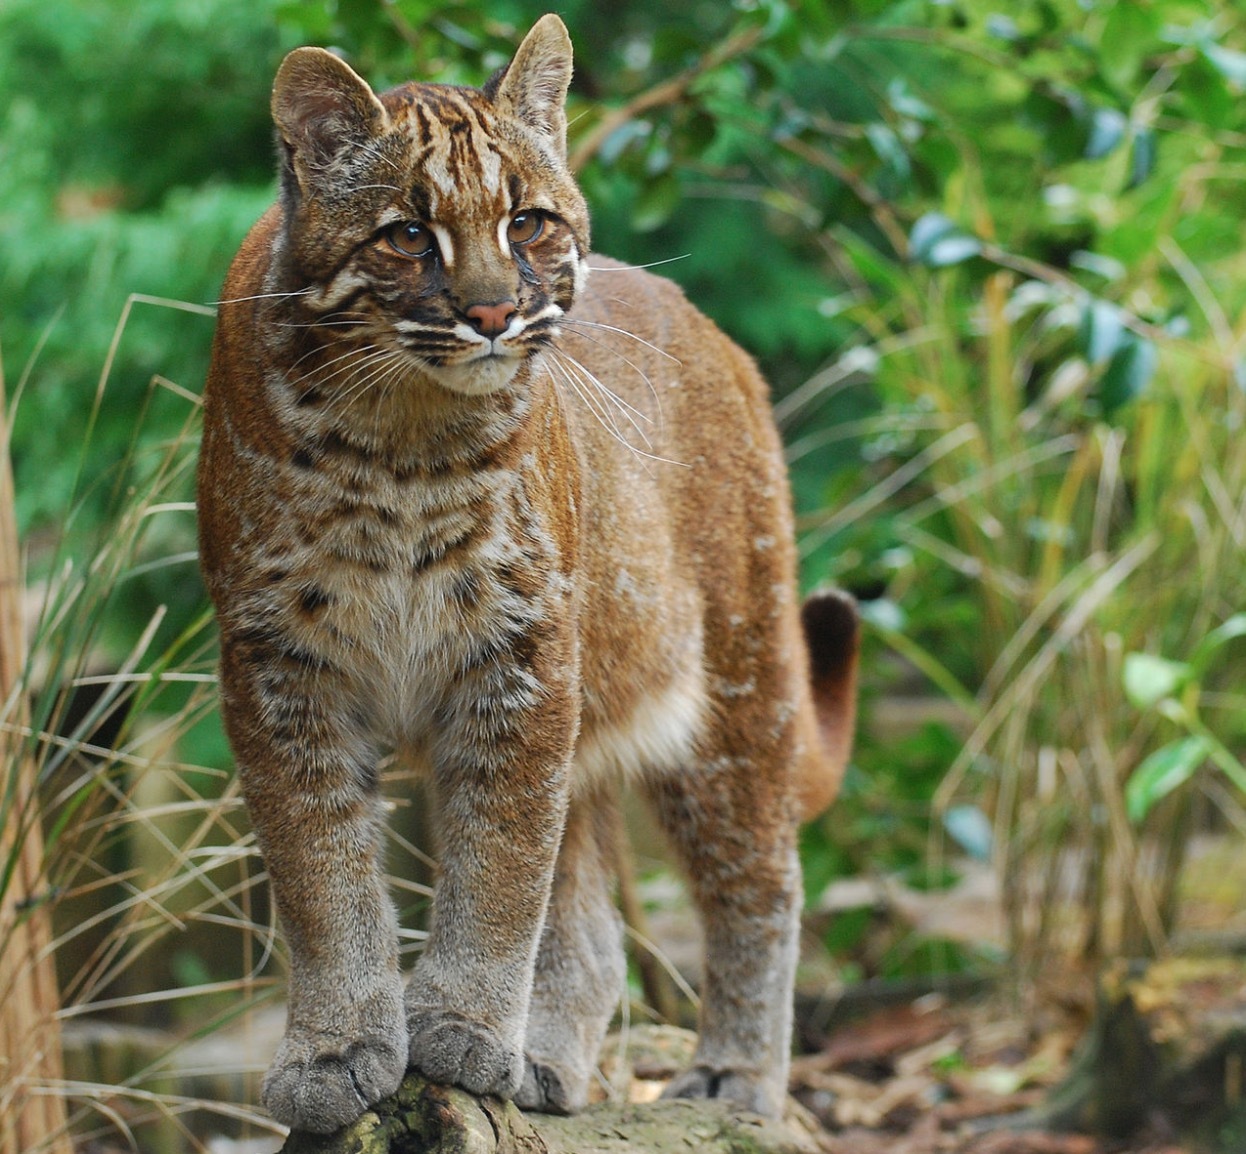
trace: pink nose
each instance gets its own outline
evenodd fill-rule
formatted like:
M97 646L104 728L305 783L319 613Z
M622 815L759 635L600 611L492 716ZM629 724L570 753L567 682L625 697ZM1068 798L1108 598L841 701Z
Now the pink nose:
M492 338L504 332L508 325L510 319L517 311L516 305L509 300L498 303L490 304L475 304L465 309L465 314L480 334Z

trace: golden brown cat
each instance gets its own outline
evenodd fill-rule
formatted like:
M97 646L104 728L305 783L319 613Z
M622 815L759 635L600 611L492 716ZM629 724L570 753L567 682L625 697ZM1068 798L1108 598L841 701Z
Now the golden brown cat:
M589 255L587 208L566 164L564 108L572 51L563 23L546 15L483 90L411 83L378 96L338 58L313 47L292 52L278 71L272 104L282 155L282 197L247 236L227 279L208 383L199 482L202 566L219 616L223 713L290 951L288 1031L265 1081L265 1102L281 1122L318 1132L340 1127L396 1087L409 1062L433 1078L556 1112L583 1105L601 1041L624 984L621 932L611 896L613 788L623 778L647 794L686 866L707 934L699 1052L671 1094L728 1097L765 1113L779 1111L785 1092L800 892L796 823L831 800L851 737L856 620L850 601L828 594L797 606L788 484L764 384L750 360L665 281ZM436 790L441 847L430 936L403 994L395 914L385 888L377 761L394 750L424 769Z

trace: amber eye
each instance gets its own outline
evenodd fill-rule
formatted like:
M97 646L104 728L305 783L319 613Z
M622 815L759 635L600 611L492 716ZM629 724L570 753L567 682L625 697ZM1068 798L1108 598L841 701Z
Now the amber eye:
M526 244L538 238L543 230L544 220L540 213L533 211L526 211L518 214L510 221L507 234L511 244Z
M385 232L385 238L396 251L407 257L424 257L434 252L436 247L435 240L430 230L420 222L410 221L392 225Z

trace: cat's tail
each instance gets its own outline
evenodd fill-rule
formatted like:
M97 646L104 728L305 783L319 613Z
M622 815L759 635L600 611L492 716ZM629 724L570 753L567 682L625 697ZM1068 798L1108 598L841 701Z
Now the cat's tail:
M837 589L815 592L802 605L801 618L810 659L811 686L822 756L805 759L809 768L801 784L801 799L806 821L826 809L837 793L851 750L856 716L856 687L860 627L856 601L848 594Z

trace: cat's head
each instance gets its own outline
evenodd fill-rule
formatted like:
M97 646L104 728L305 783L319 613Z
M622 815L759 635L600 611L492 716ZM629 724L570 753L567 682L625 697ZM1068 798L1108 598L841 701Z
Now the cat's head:
M480 89L410 83L378 95L340 59L321 49L301 48L286 57L275 79L272 107L282 153L283 236L279 256L283 277L332 341L364 343L407 357L441 385L460 393L486 393L507 385L522 362L552 338L587 274L589 220L584 200L566 164L564 101L571 75L571 44L561 19L547 14L531 29L510 64Z

